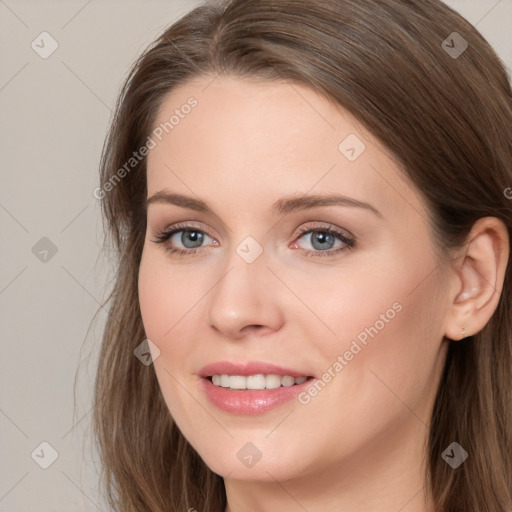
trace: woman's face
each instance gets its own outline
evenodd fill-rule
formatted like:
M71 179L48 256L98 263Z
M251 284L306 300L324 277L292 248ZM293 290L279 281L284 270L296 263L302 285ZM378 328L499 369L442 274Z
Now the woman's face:
M355 468L376 467L382 459L405 450L410 458L419 458L445 354L444 325L448 298L427 220L427 210L417 191L404 180L389 153L350 115L304 86L282 82L258 82L240 78L207 76L172 91L161 108L152 137L147 173L148 195L147 230L139 277L140 306L146 335L157 348L154 367L167 407L182 433L214 472L234 479L280 481L334 471L350 475ZM160 234L176 230L165 242L155 243Z

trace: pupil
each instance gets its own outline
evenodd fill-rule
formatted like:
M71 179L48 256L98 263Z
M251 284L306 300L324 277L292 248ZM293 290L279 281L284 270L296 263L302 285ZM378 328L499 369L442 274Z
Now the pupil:
M187 243L191 241L192 243L193 244L199 242L198 244L192 247L188 247L189 248L193 248L201 245L202 237L203 236L201 233L194 231L187 231L189 232L184 232L182 235L182 241L183 245L187 247Z
M325 248L326 243L329 244L329 242L332 242L332 237L333 236L328 233L324 232L317 232L313 242L313 246L315 246L315 242L319 242L319 247L314 247L322 249Z

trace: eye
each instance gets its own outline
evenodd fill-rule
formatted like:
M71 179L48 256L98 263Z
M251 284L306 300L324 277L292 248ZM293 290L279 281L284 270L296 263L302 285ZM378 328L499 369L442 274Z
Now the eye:
M170 240L177 239L172 243L174 244L178 241L183 244L185 248L190 249L200 248L205 238L211 238L203 232L199 230L192 230L188 229L184 230L174 231L174 234L170 235ZM175 236L180 234L181 232L181 236Z
M332 256L355 247L355 238L351 235L329 225L320 225L322 226L306 227L301 228L297 240L304 239L308 241L313 249L304 249L303 253L308 256L319 257ZM298 244L295 241L293 245L295 248ZM334 246L338 240L338 246Z
M186 224L182 225L174 225L171 229L163 231L156 236L156 240L151 240L155 243L160 243L165 244L165 249L170 253L182 256L194 254L203 248L201 246L205 240L210 239L216 244L215 240L202 230L191 225ZM182 244L184 248L176 247L176 244Z
M333 256L355 247L355 238L350 234L330 225L321 225L304 227L299 230L299 235L295 240L305 239L309 239L312 249L300 249L305 256L317 257ZM213 242L213 245L218 245L217 241L211 237L204 231L190 224L173 225L170 229L163 231L156 236L156 239L151 242L164 244L166 252L180 256L189 256L194 255L204 249L203 243L209 239ZM292 245L292 248L300 248L296 240ZM339 243L335 248L336 242Z

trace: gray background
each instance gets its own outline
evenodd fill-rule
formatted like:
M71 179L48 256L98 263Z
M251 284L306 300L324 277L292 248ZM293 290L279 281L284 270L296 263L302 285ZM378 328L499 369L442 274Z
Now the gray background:
M91 394L99 342L106 314L100 307L108 288L106 281L112 279L108 253L100 251L103 238L99 202L91 193L97 185L100 153L117 92L133 60L165 27L197 5L198 1L77 1L26 1L0 0L0 110L0 152L2 164L0 203L2 263L0 272L1 342L0 373L0 512L108 511L98 493L98 454L93 451L90 428ZM453 0L447 1L482 32L510 70L512 66L512 0ZM50 40L37 37L45 30L58 42L58 49L45 60L30 46L35 39L39 53L50 50ZM46 470L38 465L51 462L51 450L41 443L47 441L59 456ZM74 407L75 375L80 364L76 387L76 411Z

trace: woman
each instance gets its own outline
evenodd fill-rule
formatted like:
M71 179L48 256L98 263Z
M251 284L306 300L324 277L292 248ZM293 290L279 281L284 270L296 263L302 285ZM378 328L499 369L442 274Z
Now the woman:
M101 199L108 231L118 252L119 264L103 341L96 385L95 430L101 451L107 497L113 509L123 511L317 511L512 511L511 289L510 236L512 225L512 91L503 65L483 37L460 16L438 0L261 0L254 2L235 0L201 5L165 31L136 62L120 94L101 164L101 185L94 194Z

